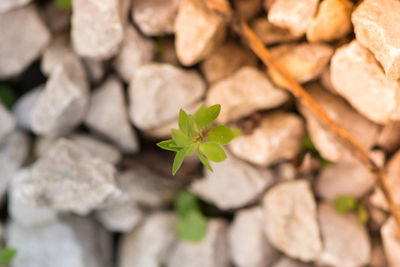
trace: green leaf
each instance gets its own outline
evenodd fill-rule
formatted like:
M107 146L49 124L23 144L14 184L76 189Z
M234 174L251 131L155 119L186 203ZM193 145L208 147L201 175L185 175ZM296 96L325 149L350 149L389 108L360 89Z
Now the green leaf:
M193 126L193 117L188 115L183 109L180 109L179 118L179 127L182 132L188 135L191 131Z
M207 133L207 138L220 144L221 145L225 145L229 143L235 136L234 132L228 127L223 125L219 125L214 127Z
M175 210L180 214L178 215L184 216L188 214L191 210L199 210L199 205L197 197L192 193L188 191L182 191L177 197L174 202L174 206Z
M0 99L3 103L8 109L11 109L16 100L16 95L13 89L8 86L2 85L0 85Z
M180 147L184 147L189 146L192 142L192 138L188 135L181 131L176 129L172 129L172 137L174 142Z
M156 144L159 147L166 150L173 151L177 152L178 151L182 148L178 147L172 139L170 139L168 140L162 141Z
M157 56L161 56L163 54L165 46L164 43L164 38L160 36L159 35L156 39L156 54Z
M190 148L188 147L184 147L186 148L182 148L180 151L179 150L175 156L173 164L173 167L172 174L175 175L177 171L178 171L181 166L188 149Z
M17 250L12 248L5 248L0 254L0 264L7 264L14 258L17 253Z
M335 198L334 203L334 207L337 213L338 212L340 214L344 214L350 211L355 211L357 207L357 201L354 197L345 195L343 195Z
M196 151L199 158L202 164L208 168L212 173L213 171L213 170L210 163L209 163L208 159L203 156L198 149L197 151Z
M55 4L58 8L63 9L71 9L72 7L72 0L55 0Z
M209 159L216 162L220 162L226 159L226 154L222 147L218 143L211 141L209 142L201 143L199 146L200 151Z
M357 208L357 216L360 223L365 225L366 224L367 224L369 218L369 214L367 209L364 205L360 203Z
M212 124L218 116L220 112L221 106L220 107L219 103L208 108L204 105L202 105L194 115L194 120L200 130L201 130Z
M207 220L205 216L198 210L190 210L185 216L181 216L178 218L177 229L177 233L180 238L184 240L194 242L198 242L202 240L205 236L207 231Z

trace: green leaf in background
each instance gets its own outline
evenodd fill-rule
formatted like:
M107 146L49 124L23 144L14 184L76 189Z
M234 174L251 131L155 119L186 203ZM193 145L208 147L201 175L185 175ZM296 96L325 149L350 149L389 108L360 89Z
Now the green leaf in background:
M209 163L208 159L203 156L198 149L197 151L196 151L199 158L202 164L208 168L212 173L213 171L213 170L210 163Z
M179 237L184 240L195 242L199 242L205 237L207 229L207 219L199 210L193 209L188 212L185 216L180 216L178 219L177 228L177 232Z
M9 109L11 109L16 100L16 95L14 91L11 87L4 85L0 85L0 99L5 106Z
M172 129L172 138L176 145L177 145L180 147L184 147L188 146L192 143L192 139L191 137L180 130L174 129Z
M220 162L225 160L226 158L227 157L225 152L222 147L218 143L211 141L209 142L201 143L199 146L200 151L209 159L215 162Z
M174 207L176 211L177 211L179 215L183 216L187 215L190 211L195 209L199 211L199 205L197 197L192 193L186 190L179 193L174 202Z
M180 151L179 150L175 156L173 164L173 168L172 173L174 176L182 164L184 158L189 148L190 147L184 147L186 148L182 148Z
M208 108L204 105L202 105L194 115L194 120L200 130L201 130L212 124L218 116L220 112L221 106L220 107L219 103Z
M54 0L55 5L59 8L62 9L72 9L72 0Z
M156 144L159 147L166 150L173 151L177 152L178 151L182 148L178 147L172 139L170 139L168 140L162 141Z
M359 203L357 209L357 216L360 223L366 225L369 219L369 215L368 210L363 204Z
M355 211L357 208L357 201L354 197L346 195L343 195L336 197L334 201L334 207L337 213L338 212L340 214L344 214L350 211Z
M234 132L228 127L223 125L218 125L214 127L207 133L207 138L220 144L221 145L225 145L229 143L235 136Z
M156 54L157 56L161 56L163 54L165 46L164 43L164 38L162 36L158 36L156 39Z
M17 250L12 248L7 248L0 252L0 264L2 265L10 263L10 261L14 258L17 253Z
M179 127L182 132L188 135L191 131L193 126L193 118L187 114L186 113L183 109L180 109L179 118Z

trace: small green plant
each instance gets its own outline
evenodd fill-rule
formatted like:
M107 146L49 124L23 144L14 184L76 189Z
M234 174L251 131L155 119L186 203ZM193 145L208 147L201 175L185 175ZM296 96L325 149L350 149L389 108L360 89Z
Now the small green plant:
M0 245L2 249L0 252L0 266L3 266L8 265L15 256L17 254L17 250L13 248L11 248L5 247L4 241L2 237L0 237Z
M239 129L230 128L224 125L211 126L218 116L220 112L221 106L218 104L207 108L204 104L196 111L194 115L187 114L183 109L180 109L179 116L179 129L172 129L172 139L167 140L157 143L158 146L163 149L177 152L173 163L172 174L175 175L186 156L192 156L195 151L196 153L202 163L211 171L213 171L209 161L220 162L225 160L227 156L222 146L227 144L234 138L241 134Z
M0 99L3 104L9 109L11 109L14 104L16 100L16 96L14 91L11 87L4 85L0 85Z
M317 159L320 161L322 169L323 168L325 168L333 164L332 162L322 157L318 151L315 147L309 135L307 134L305 135L304 135L301 141L301 143L303 150L302 159L308 152L311 156L312 157Z
M62 9L72 9L72 0L54 0L55 5L59 8Z
M346 195L340 195L335 198L334 203L334 207L337 213L342 214L348 213L349 212L353 212L357 214L358 219L362 224L366 224L368 221L369 217L367 208L360 202L355 199L354 197Z
M207 228L207 219L201 211L199 203L197 197L193 194L187 191L182 191L175 200L174 205L175 210L178 214L178 218L176 226L177 235L184 240L193 242L197 242L202 240L206 234Z

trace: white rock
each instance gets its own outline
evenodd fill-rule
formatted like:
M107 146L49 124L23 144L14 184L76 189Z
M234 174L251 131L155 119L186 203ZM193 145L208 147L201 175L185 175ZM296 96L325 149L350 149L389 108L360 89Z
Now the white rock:
M234 155L251 163L261 166L267 166L280 161L293 159L301 150L301 139L304 134L304 124L301 118L294 114L279 112L275 112L262 118L259 125L248 135L244 134L236 138L229 143L229 149Z
M197 63L209 55L213 50L217 46L222 42L225 36L225 24L224 19L213 11L209 10L202 1L194 0L181 0L179 7L178 14L175 20L174 28L175 36L175 44L178 58L181 63L186 66L193 65Z
M159 213L155 213L147 217L140 226L133 231L123 236L119 248L118 256L119 262L119 267L157 267L161 266L166 262L168 254L176 239L175 232L175 226L176 218L172 213L160 212Z
M400 242L397 237L398 230L398 226L394 218L390 217L385 223L381 229L380 233L381 233L382 240L385 254L389 265L394 267L400 265Z
M333 266L365 266L369 263L371 255L371 245L369 236L366 227L360 223L354 214L339 215L330 204L319 204L318 211L318 216L321 230L324 250L323 250L319 257L319 261L322 265Z
M127 26L122 44L121 49L118 55L115 59L113 63L114 67L120 76L127 82L131 80L134 73L137 68L145 64L150 62L153 58L155 53L155 45L153 41L140 35L140 33L132 26ZM143 3L147 3L147 1L142 1Z
M0 3L0 13L4 13L10 11L10 10L18 8L28 4L32 0L2 0Z
M167 266L172 267L229 267L229 251L227 237L227 224L225 221L218 219L212 219L208 221L207 233L201 242L194 243L192 242L180 241L174 248L170 255Z
M14 116L10 113L1 101L0 102L0 141L4 140L8 134L12 132L15 129L16 125L16 120Z
M32 131L32 126L31 117L32 111L36 103L44 88L44 85L41 85L37 87L33 89L32 89L20 97L18 99L16 103L14 104L13 109L13 113L15 117L18 126L26 130Z
M265 230L269 241L272 245L290 257L304 261L312 261L317 259L322 249L317 220L316 204L309 183L304 180L295 180L278 184L270 189L265 195L262 202L264 211L264 217L266 224Z
M233 209L242 207L252 203L259 199L268 186L273 182L274 178L272 172L266 169L257 168L238 159L231 155L228 155L227 159L223 162L212 164L213 172L211 172L205 169L205 177L194 181L191 185L190 190L203 199L214 204L221 209Z
M85 124L91 129L105 136L119 146L124 152L137 152L139 148L137 138L132 126L130 124L128 116L128 110L125 99L123 88L121 82L115 77L110 77L98 88L93 93L91 98L90 105L85 120Z
M269 244L264 232L263 210L259 207L253 207L255 208L245 209L236 213L232 224L230 227L228 234L230 246L230 256L236 267L262 267L269 266L279 255L277 251Z
M41 71L48 76L51 75L52 71L61 63L62 63L69 58L72 57L74 58L70 60L80 61L79 60L74 53L70 45L70 38L68 34L60 34L54 37L54 38L44 52L41 61Z
M206 105L210 106L214 104L221 104L222 108L220 114L217 119L217 123L224 123L244 117L251 114L255 111L265 109L277 107L286 101L290 96L284 91L279 89L272 84L264 73L253 67L243 67L229 77L214 84L209 89L206 100Z
M167 64L159 64L153 63L137 68L129 85L130 115L131 119L137 127L144 130L158 127L177 118L179 113L180 108L185 109L198 101L203 95L205 91L205 83L199 74L194 71L187 71L177 67Z
M41 52L46 46L50 40L50 34L47 28L40 18L34 5L29 5L29 6L21 8L2 14L0 13L0 25L4 25L0 29L0 37L1 41L0 52L0 79L10 78L19 74L40 55ZM3 4L4 0L1 1Z

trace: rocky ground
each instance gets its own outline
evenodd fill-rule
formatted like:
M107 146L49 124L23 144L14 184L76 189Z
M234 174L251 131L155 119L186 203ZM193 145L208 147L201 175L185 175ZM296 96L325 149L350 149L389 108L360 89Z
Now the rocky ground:
M277 73L264 67L222 17L207 9L202 0L73 0L71 10L52 1L20 0L0 0L0 83L13 89L18 101L9 109L0 102L0 192L3 205L2 222L7 245L19 250L12 267L205 267L400 266L400 243L396 234L397 228L386 201L373 176L313 114L282 88L286 84ZM378 165L385 168L389 185L396 201L400 206L400 94L400 2L396 0L232 0L231 4L242 19L246 21L280 64L300 83L331 118L350 133L371 155ZM179 108L191 113L203 103L207 105L221 104L222 110L217 122L242 128L244 134L228 144L228 160L213 165L214 173L202 168L196 159L188 160L175 177L170 176L173 154L156 148L155 143L169 137L171 128L176 127ZM200 243L192 243L181 239L174 233L177 216L170 204L184 187L199 196L208 219L207 235ZM369 222L363 225L354 213L340 214L334 209L333 201L340 195L352 196L368 208ZM318 156L307 150L302 141L307 133L315 146Z

